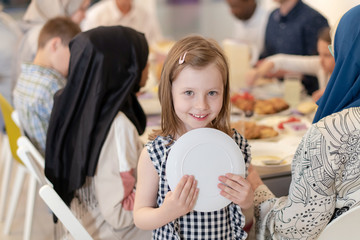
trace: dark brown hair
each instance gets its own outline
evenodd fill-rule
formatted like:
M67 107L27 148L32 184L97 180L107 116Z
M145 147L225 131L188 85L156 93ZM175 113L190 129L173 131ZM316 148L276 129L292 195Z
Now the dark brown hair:
M155 132L149 137L152 139L157 135L167 136L168 135L174 136L180 132L183 128L183 124L176 114L174 109L172 93L172 84L178 75L185 67L190 66L193 68L201 69L213 63L217 68L221 74L224 86L223 101L223 106L218 116L212 122L212 127L222 131L230 135L231 131L229 120L229 70L227 60L223 51L216 41L199 36L188 36L178 41L169 52L164 64L161 75L158 94L161 105L161 130ZM184 62L179 65L179 59L184 56Z
M318 40L322 40L330 44L331 44L330 28L329 27L325 27L321 29L318 34Z
M76 35L81 32L79 25L72 21L70 18L66 17L56 17L47 21L43 27L42 28L39 35L38 42L38 49L40 49L44 47L50 39L57 37L61 39L62 43L64 46L68 46L72 38Z

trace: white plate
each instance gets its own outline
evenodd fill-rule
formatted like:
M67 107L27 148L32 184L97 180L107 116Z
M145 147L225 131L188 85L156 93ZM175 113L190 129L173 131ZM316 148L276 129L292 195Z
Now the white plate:
M291 170L291 165L294 152L295 154L296 147L290 145L291 139L284 139L284 141L276 142L251 142L251 146L252 158L251 163L256 169L260 175L264 175L271 174L278 172L289 171ZM265 165L262 161L267 159L278 160L283 158L287 158L282 164L278 165Z
M283 167L283 166L290 165L293 157L293 155L289 155L284 157L280 157L279 155L258 155L253 157L252 158L252 164L256 166L259 166L272 168ZM266 160L280 160L283 159L285 160L280 164L276 165L277 164L270 165L272 164L268 164L268 165L263 162Z
M166 173L169 186L173 190L183 175L193 175L198 182L199 194L194 210L204 212L216 211L228 205L231 201L220 195L220 190L217 186L219 182L218 177L227 173L232 173L245 176L245 162L241 151L238 146L232 138L219 130L208 128L200 128L188 132L179 138L172 147L167 160Z

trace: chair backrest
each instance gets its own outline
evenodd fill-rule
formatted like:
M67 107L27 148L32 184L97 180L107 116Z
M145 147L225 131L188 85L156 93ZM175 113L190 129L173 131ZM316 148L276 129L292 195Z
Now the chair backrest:
M26 136L22 136L18 138L17 143L18 147L17 152L17 154L20 158L26 167L30 172L37 180L40 184L40 185L51 184L46 178L44 172L44 159L40 153Z
M360 206L357 206L344 213L340 216L328 224L319 236L318 240L336 240L340 239L353 240L360 238Z
M56 192L53 188L51 183L46 179L44 172L44 159L39 152L27 137L22 136L17 140L18 148L17 153L27 168L42 186L39 191L39 195L43 200L74 238L74 239L87 240L93 239L69 208Z
M39 194L44 201L47 205L75 239L84 240L92 240L92 237L90 235L79 221L60 197L57 193L50 185L46 184L39 189Z
M11 115L14 110L10 103L0 94L0 106L4 120L5 126L6 131L8 136L9 142L10 147L13 158L19 162L19 163L23 164L16 152L17 150L17 140L21 135L21 131L19 127L13 120L11 116Z

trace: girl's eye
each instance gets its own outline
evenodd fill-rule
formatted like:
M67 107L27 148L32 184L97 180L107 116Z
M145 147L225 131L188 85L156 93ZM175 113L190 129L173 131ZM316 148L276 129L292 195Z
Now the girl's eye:
M185 95L190 96L191 96L195 93L193 91L187 90L189 91L185 91Z
M216 96L217 95L217 91L210 91L209 94L211 96Z

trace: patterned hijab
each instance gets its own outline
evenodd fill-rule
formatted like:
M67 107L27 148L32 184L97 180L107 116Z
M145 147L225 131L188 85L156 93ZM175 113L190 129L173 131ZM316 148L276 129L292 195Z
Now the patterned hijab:
M148 53L148 46L144 35L130 28L118 26L111 27L100 27L79 34L69 43L71 52L68 81L64 89L56 93L47 135L45 159L45 175L53 184L55 189L68 205L73 197L74 191L83 185L87 176L94 176L100 152L113 120L119 111L123 112L137 128L139 134L143 134L146 124L146 117L135 95L139 88L142 72L147 63Z
M314 118L314 123L327 116L347 108L356 107L360 107L360 4L346 12L340 20L337 26L333 45L335 61L335 67L323 96L319 99L317 103L319 107Z
M24 15L23 20L28 22L35 23L44 23L48 20L55 17L60 16L66 16L71 17L80 7L84 0L32 0L27 9Z

